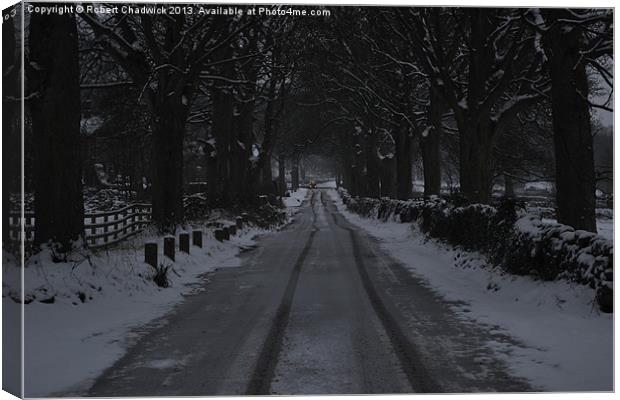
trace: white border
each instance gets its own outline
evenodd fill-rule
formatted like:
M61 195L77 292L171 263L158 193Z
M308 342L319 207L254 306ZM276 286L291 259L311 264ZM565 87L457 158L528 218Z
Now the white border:
M133 0L132 3L196 3L219 4L284 4L307 5L349 5L412 6L461 6L506 7L592 7L615 8L617 2L613 1L592 0L588 1L570 0L551 0L518 2L506 0L463 0L456 2L452 0L445 1L437 0L414 1L408 0L389 0L384 3L370 0L324 0L320 2L304 0L272 1L266 0L244 1L235 0L221 1L205 1L195 2L179 0L158 1L138 0ZM501 399L531 399L540 398L558 400L606 399L616 398L616 394L598 393L536 393L532 394L494 394L440 395L386 395L372 396L383 400L396 399L418 400L418 398L447 399L464 398L473 400L480 399L490 400ZM0 6L4 9L16 3L16 1L6 0L0 0ZM0 392L0 400L15 399L11 395L5 392ZM316 399L326 399L333 396L303 396L303 398ZM338 399L347 400L359 398L359 396L337 396ZM619 141L614 141L614 154L618 154L620 147ZM618 361L619 349L614 345L614 359ZM170 397L164 398L152 397L150 399L184 399L187 397ZM616 296L614 308L618 310L620 296ZM229 397L225 399L237 400L242 399L247 400L248 397ZM618 383L618 368L615 368L614 381ZM614 126L618 125L618 115L614 114ZM614 33L614 42L618 40L618 28ZM291 396L278 396L282 399L295 399ZM614 244L616 248L619 241L615 236ZM616 157L614 157L614 172L616 169ZM22 394L24 376L22 367ZM614 188L617 181L617 175L614 179ZM614 208L617 208L618 202L614 202ZM614 76L618 68L614 66ZM22 310L22 330L23 328L23 308ZM23 342L22 344L22 361L23 359ZM22 52L22 67L24 61ZM616 320L616 316L614 316L614 327ZM0 363L0 377L2 367ZM130 1L121 1L126 4ZM614 233L616 227L614 222ZM63 1L68 3L73 1ZM0 318L0 328L2 323Z

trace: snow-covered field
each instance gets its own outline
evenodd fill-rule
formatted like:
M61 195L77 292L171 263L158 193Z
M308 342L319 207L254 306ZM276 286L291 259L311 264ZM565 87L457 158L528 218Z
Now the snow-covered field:
M424 279L430 287L447 300L468 303L464 306L453 306L456 313L465 319L473 319L488 325L501 327L501 332L516 339L524 346L507 343L489 342L488 346L493 349L498 358L504 359L515 375L528 379L534 387L542 388L547 391L596 390L613 390L613 314L599 314L594 301L594 291L581 285L573 285L563 281L545 282L503 273L499 270L484 266L484 259L476 253L467 253L426 238L414 225L363 218L347 211L336 191L330 190L330 194L339 209L349 221L362 228L380 241L382 247L410 269L411 273ZM467 268L456 266L454 258L468 257Z
M180 253L177 246L175 263L163 256L163 240L152 235L143 234L128 241L113 250L98 252L87 257L77 254L73 255L70 262L52 264L49 253L43 252L30 258L25 273L25 298L32 301L24 307L25 319L25 379L26 395L32 397L65 394L78 394L89 387L94 379L123 355L128 347L160 317L168 312L187 295L202 289L206 273L221 268L240 267L239 251L254 246L254 237L266 231L253 228L244 228L228 241L220 243L208 232L203 237L203 248L191 246L190 254ZM169 273L170 287L162 288L153 283L152 278L155 270L144 262L143 244L147 241L158 241L158 263L171 267ZM11 316L20 312L20 306L10 296L17 297L11 288L3 285L3 299L5 306L5 321L10 321ZM4 282L10 281L11 275L18 274L20 270L6 262L12 258L5 253L3 266ZM303 198L299 192L294 198ZM20 349L4 349L15 352Z

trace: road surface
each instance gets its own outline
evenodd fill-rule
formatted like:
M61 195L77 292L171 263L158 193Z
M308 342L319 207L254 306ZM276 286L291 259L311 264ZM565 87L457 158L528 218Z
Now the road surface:
M505 366L485 345L486 341L510 341L508 337L489 333L493 327L477 325L454 314L449 305L403 267L381 251L377 243L344 219L324 191L312 189L292 223L282 230L260 239L257 248L244 254L244 266L219 270L205 276L204 291L190 296L171 313L159 321L128 350L127 354L95 381L87 396L289 394L329 394L503 391L532 391L525 382L510 375Z

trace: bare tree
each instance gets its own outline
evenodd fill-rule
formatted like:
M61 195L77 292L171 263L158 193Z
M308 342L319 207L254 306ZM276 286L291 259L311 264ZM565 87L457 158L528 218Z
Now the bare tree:
M493 164L493 144L497 136L519 112L540 100L542 89L546 84L544 77L539 74L541 57L531 47L535 37L523 18L527 10L478 8L458 9L411 9L401 9L401 30L410 40L416 50L416 59L440 91L443 99L452 111L460 135L460 190L470 201L487 203L490 199ZM441 27L447 24L456 28L448 32Z
M172 16L128 15L103 21L93 15L81 14L106 49L123 68L131 82L140 89L140 100L145 101L150 110L153 135L153 158L158 161L153 163L152 180L153 219L163 231L171 231L183 217L183 141L190 108L203 71L236 61L224 49L254 22L236 24L231 20L217 17L176 15Z
M596 187L590 109L593 104L589 100L589 85L586 68L589 64L598 71L602 79L611 82L612 75L599 60L613 55L613 13L608 10L589 10L547 9L543 11L532 10L533 23L544 44L544 50L541 45L537 49L548 61L549 72L551 77L551 103L555 149L556 171L556 196L558 221L580 229L596 232L596 219L595 214L596 202L595 191Z

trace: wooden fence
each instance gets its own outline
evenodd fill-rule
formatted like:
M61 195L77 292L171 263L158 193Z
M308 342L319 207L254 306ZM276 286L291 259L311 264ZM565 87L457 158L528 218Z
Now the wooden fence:
M100 248L120 242L141 231L151 220L152 209L150 204L142 203L135 203L120 209L105 212L91 213L87 213L84 218L85 234L85 238L90 248ZM21 216L19 212L12 212L10 215L10 229L9 234L11 240L16 241L20 240L21 234ZM25 225L24 227L25 239L28 243L34 240L35 217L33 212L28 211L24 213Z

